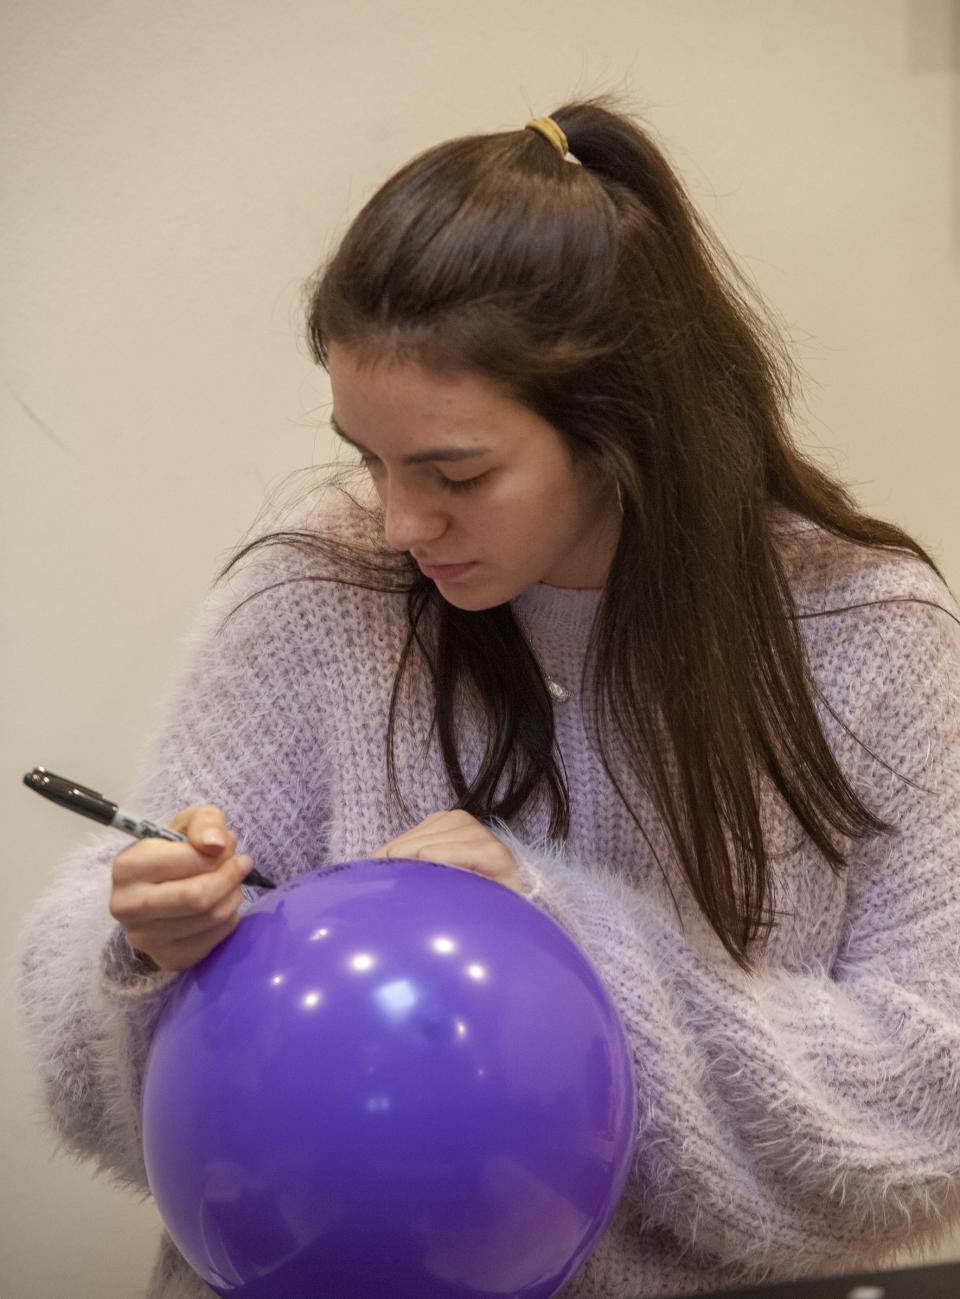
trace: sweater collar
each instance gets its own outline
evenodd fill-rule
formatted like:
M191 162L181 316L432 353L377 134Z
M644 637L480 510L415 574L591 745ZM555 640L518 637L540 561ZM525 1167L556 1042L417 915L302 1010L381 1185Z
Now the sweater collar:
M554 587L541 583L527 588L510 603L516 618L546 673L570 691L578 691L590 636L602 594L601 590L582 590Z

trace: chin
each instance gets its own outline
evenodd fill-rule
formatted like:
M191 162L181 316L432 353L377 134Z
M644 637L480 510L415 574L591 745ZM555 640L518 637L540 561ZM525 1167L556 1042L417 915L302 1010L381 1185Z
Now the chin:
M457 608L467 611L479 612L485 610L495 608L506 601L493 597L486 597L479 593L475 594L454 594L446 592L441 589L440 594L445 602Z
M497 589L489 585L482 588L470 589L467 584L447 583L436 583L441 596L447 603L465 611L478 612L494 608L506 603L519 594L523 587L505 587Z

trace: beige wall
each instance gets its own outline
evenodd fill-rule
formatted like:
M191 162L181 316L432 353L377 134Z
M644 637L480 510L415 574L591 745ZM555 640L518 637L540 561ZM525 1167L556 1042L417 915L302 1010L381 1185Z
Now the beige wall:
M960 328L960 11L955 0L486 0L481 6L449 0L164 0L8 0L0 14L3 223L2 353L4 701L5 948L10 948L21 915L85 827L18 787L23 770L40 762L123 797L143 735L155 721L195 606L220 559L257 512L266 485L288 469L325 457L325 386L298 341L299 285L366 194L414 151L456 133L514 127L571 95L616 89L647 111L702 206L789 326L808 380L804 435L873 507L916 531L960 585L960 516L955 506ZM127 1299L139 1290L156 1230L154 1215L59 1156L34 1122L26 1068L16 1044L0 1058L3 1105L0 1294ZM16 1040L8 970L1 1000L5 1041Z

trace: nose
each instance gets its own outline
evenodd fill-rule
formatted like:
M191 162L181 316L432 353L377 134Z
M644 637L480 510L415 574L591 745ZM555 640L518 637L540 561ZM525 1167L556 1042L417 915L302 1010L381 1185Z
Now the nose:
M439 508L435 499L431 500L424 494L393 482L384 486L381 492L384 515L385 536L389 547L403 551L409 551L433 542L441 537L447 528L448 520L444 511Z

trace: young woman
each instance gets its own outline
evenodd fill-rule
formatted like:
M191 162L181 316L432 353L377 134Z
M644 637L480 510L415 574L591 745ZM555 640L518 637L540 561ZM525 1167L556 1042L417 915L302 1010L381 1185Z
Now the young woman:
M874 1264L930 1237L960 1212L960 637L956 608L928 556L901 530L868 517L790 442L788 360L697 219L667 162L637 125L598 103L576 103L515 131L452 141L415 158L368 202L312 288L308 328L317 359L331 374L334 430L361 457L370 489L320 491L283 529L246 548L233 563L141 792L146 815L172 818L189 843L140 842L119 852L113 839L77 858L36 915L25 959L26 1002L54 1119L66 1140L135 1186L145 1186L138 1131L139 1083L152 1027L176 976L242 923L241 881L252 862L279 881L327 862L387 853L466 866L525 894L565 926L593 959L617 1002L635 1057L639 1108L632 1173L612 1226L564 1296L671 1295ZM207 1293L168 1243L152 1283L157 1297Z

